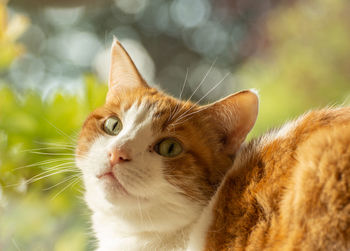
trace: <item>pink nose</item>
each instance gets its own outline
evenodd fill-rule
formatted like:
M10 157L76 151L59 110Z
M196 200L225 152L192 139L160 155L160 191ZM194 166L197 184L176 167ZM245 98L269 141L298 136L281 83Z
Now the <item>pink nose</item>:
M114 149L108 153L109 163L110 161L110 166L113 167L114 165L129 161L131 161L131 159L126 149L120 148L116 148Z

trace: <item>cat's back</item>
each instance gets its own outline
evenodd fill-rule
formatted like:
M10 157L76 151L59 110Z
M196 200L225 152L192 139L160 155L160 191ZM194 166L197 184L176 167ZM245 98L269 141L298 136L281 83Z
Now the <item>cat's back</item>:
M297 162L292 174L287 190L281 204L279 223L281 227L274 229L274 235L270 241L271 245L276 240L282 239L281 244L276 246L275 250L279 248L286 250L298 249L303 250L350 250L350 122L349 118L350 112L349 108L334 112L335 114L345 112L344 116L339 118L331 127L327 126L323 127L311 134L309 139L304 142L297 150Z
M229 171L201 220L202 229L193 246L206 250L342 250L350 250L350 106L345 108L327 109L310 112L296 120L287 124L279 130L270 133L257 140L251 142L241 149L236 158L233 168Z

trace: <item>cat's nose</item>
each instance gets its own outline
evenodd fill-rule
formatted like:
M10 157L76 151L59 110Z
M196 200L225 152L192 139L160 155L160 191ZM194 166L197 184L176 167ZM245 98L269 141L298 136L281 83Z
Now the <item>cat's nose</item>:
M110 151L109 150L108 156L110 164L111 167L115 166L114 165L129 161L131 161L130 155L129 154L127 150L123 148L116 148Z

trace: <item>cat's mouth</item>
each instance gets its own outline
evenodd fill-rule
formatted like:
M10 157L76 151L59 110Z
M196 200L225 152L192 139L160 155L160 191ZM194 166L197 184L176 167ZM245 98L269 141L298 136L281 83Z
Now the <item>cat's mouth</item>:
M106 177L110 177L115 179L115 177L112 171L108 171L110 172L107 172L103 174L97 176L98 179L101 179Z
M110 185L127 195L129 195L129 194L122 184L119 181L115 175L111 170L107 170L107 171L101 174L96 176L97 178L103 182L108 182L112 183Z

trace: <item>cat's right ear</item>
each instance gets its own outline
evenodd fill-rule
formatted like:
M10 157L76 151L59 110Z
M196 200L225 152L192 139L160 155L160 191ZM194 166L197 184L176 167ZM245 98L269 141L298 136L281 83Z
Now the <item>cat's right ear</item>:
M127 52L118 40L115 37L111 49L111 56L110 54L111 59L109 75L108 87L107 100L114 97L124 90L142 87L148 87L148 86L137 69L133 61Z
M242 91L222 99L212 104L208 105L204 112L209 115L214 123L218 125L220 129L217 131L221 134L224 149L229 155L233 155L238 149L254 125L258 115L259 99L256 91L252 90L245 90L247 91Z

